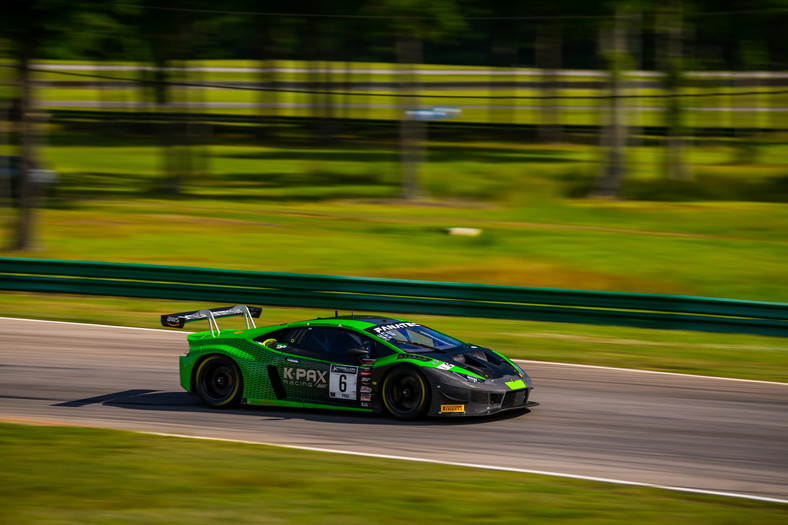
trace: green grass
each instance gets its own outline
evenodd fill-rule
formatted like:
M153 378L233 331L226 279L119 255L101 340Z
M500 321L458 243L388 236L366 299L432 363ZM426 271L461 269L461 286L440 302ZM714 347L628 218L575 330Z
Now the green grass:
M440 225L427 226L379 223L353 224L349 218L301 219L286 216L270 217L272 226L244 220L199 219L162 213L139 216L110 216L97 212L43 213L43 247L35 256L46 258L109 260L171 264L187 261L194 265L274 271L391 277L534 286L665 293L785 301L785 277L782 267L788 247L779 242L669 238L624 234L487 227L482 239L456 239L441 232ZM161 229L162 221L179 230L174 238ZM211 238L212 251L201 249L202 241ZM98 223L94 232L74 232ZM488 226L465 220L460 225ZM454 225L444 220L443 226Z
M762 198L780 197L769 190L788 170L785 148L764 145L761 164L730 165L732 150L725 148L694 149L689 156L696 171L709 171L690 183L703 195L721 199L703 202L609 201L566 197L588 191L600 154L588 146L527 146L478 143L459 145L432 143L421 179L433 199L413 204L400 201L397 154L384 145L328 149L288 146L217 145L205 149L207 169L184 182L185 197L162 199L161 150L154 146L72 145L55 136L47 150L49 165L61 172L62 181L38 219L36 251L28 255L45 258L181 264L224 268L506 284L529 286L692 295L788 302L788 277L783 264L788 258L788 208L785 204L725 201L726 195L763 192ZM681 198L680 188L672 188L654 172L658 151L641 147L630 152L632 172L624 193L671 192ZM444 229L457 225L483 228L479 238L448 237ZM13 222L11 209L1 210L0 236L10 239Z
M511 523L532 520L542 523L680 523L729 524L747 522L772 525L788 520L788 506L783 505L531 475L290 450L265 446L198 441L102 430L0 424L0 451L5 462L0 472L0 517L4 523L269 523Z
M520 285L528 286L692 295L774 301L788 301L788 278L783 265L788 256L788 244L779 236L788 223L788 212L780 205L749 206L739 213L736 206L653 205L643 210L604 204L578 206L557 203L551 208L488 209L462 206L418 207L394 202L378 204L328 201L307 203L273 202L290 196L295 189L284 185L253 198L253 187L243 200L218 200L215 194L173 201L140 198L122 186L106 190L116 192L116 199L69 200L67 208L40 211L37 249L29 257L191 265L221 268ZM392 186L365 187L351 184L324 188L317 183L297 189L325 198L384 199ZM455 226L481 227L484 231L477 239L447 236L444 229ZM9 219L0 230L7 239L11 234ZM657 213L667 218L662 228L655 222ZM12 256L16 253L2 250L1 255Z

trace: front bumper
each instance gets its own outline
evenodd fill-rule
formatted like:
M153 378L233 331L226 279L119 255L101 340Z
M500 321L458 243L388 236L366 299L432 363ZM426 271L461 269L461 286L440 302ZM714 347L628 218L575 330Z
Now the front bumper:
M540 405L529 399L533 389L528 378L523 382L524 388L513 389L507 386L504 381L497 382L487 382L480 384L461 384L457 382L440 382L433 389L428 415L441 417L476 416L488 415L504 411L522 409Z

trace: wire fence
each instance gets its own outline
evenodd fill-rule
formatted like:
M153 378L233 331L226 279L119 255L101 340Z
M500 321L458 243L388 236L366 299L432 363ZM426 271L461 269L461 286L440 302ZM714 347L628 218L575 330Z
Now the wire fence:
M220 89L246 91L341 96L358 96L404 98L457 99L518 100L599 100L622 99L660 99L683 98L702 98L728 96L764 96L784 94L788 94L788 89L747 91L725 91L697 93L693 92L634 94L570 95L518 95L514 94L496 95L471 95L467 94L455 95L424 93L414 93L351 91L338 91L326 90L281 88L262 86L244 86L208 83L174 81L142 78L132 78L93 74L79 73L49 69L42 69L32 68L33 72L62 75L67 76L143 84L210 89Z

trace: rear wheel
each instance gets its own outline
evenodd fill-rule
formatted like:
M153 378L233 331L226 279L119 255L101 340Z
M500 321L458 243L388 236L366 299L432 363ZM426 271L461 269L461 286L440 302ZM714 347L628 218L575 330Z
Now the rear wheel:
M383 398L385 407L391 414L400 419L409 420L415 419L424 415L428 409L429 391L425 380L418 370L408 367L402 367L394 370L386 376L382 388Z
M219 355L214 355L208 357L200 363L196 373L196 388L198 396L208 405L217 408L224 408L237 406L241 399L243 391L241 374L235 362L227 356Z

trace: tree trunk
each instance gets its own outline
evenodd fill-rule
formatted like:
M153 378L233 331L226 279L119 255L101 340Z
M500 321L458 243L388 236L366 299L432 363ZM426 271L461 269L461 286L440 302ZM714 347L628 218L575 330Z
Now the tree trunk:
M420 164L424 161L424 147L426 136L426 125L424 121L411 117L408 113L419 108L419 99L414 96L407 96L400 99L404 102L399 105L405 114L400 114L400 135L401 153L402 193L403 198L410 200L416 200L424 197L425 193L420 184L419 177ZM411 33L401 32L398 36L397 48L398 62L402 73L400 77L400 93L404 95L417 95L419 90L415 67L421 62L422 52L422 41Z
M607 148L607 159L603 164L602 173L597 179L591 193L593 197L615 198L619 196L622 182L626 174L625 155L627 136L625 117L626 108L622 97L624 93L624 71L627 60L626 45L625 16L622 10L616 12L615 25L603 39L605 52L610 78L610 94L608 112L609 121L605 131L605 144Z
M516 111L505 107L514 105L515 99L501 98L496 97L517 95L517 71L515 67L517 59L517 47L506 25L500 25L493 30L493 34L498 34L499 40L492 46L491 53L492 57L490 71L488 78L488 90L491 98L488 103L488 122L492 124L500 123L511 124L515 122Z
M683 84L683 75L681 66L682 52L682 29L681 4L678 0L669 6L669 12L665 14L662 31L665 42L665 48L662 62L665 75L665 87L667 94L672 95L667 101L665 126L667 135L666 140L666 158L665 165L667 178L673 180L685 180L689 178L689 173L683 158L683 151L685 147L684 126L684 109L682 100L677 96Z
M36 165L35 137L34 136L32 110L34 103L31 81L30 62L32 54L29 49L24 49L18 63L18 68L20 87L19 112L19 128L21 151L21 162L18 186L18 215L15 236L12 249L23 251L31 249L33 242L34 214L37 188L35 183L32 179L31 172Z
M628 27L629 31L629 42L628 47L629 53L632 58L632 63L633 69L639 72L643 71L643 36L642 13L638 12L630 15ZM630 148L642 146L643 122L645 99L640 98L630 99L628 106L628 144ZM647 81L647 77L638 75L636 79L631 79L630 88L635 87L634 93L637 95L642 95L644 91L641 86ZM635 82L635 86L631 85Z
M537 33L536 56L537 67L541 68L543 72L542 78L543 92L547 97L555 97L559 95L559 80L558 71L561 67L561 60L562 36L556 23L547 23L540 25ZM540 141L548 143L556 143L562 141L562 131L560 123L560 101L556 98L543 99L541 104L538 134Z
M266 37L261 44L261 54L259 78L260 86L263 90L259 92L258 102L260 106L259 111L259 123L262 129L261 136L273 138L276 134L276 130L278 113L279 93L273 90L278 88L275 57L277 52L274 30L266 27Z

